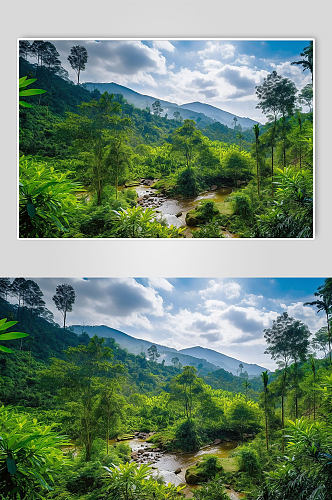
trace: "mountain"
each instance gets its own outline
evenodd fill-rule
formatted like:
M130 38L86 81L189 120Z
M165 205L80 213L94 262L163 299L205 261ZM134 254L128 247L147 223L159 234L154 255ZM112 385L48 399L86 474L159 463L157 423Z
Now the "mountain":
M239 364L242 363L243 367L243 371L247 371L249 377L257 376L266 369L256 364L249 364L226 355L210 349L197 346L194 347L182 349L178 352L185 354L196 357L202 358L211 363L221 368L234 374L238 374L239 370Z
M165 364L171 364L173 358L177 357L182 365L186 365L193 366L206 373L215 371L221 368L236 375L238 373L240 361L213 350L196 347L186 349L178 350L158 344L155 344L160 354L159 362L165 360ZM94 326L88 326L74 325L69 328L78 334L86 333L91 337L95 335L107 338L112 338L123 348L134 354L147 353L148 348L152 345L152 342L136 338L116 329L104 325ZM257 365L253 365L242 362L244 369L250 377L256 376L266 369Z
M165 115L167 113L169 118L173 118L173 112L179 112L183 119L191 119L196 121L200 128L210 125L216 121L233 129L234 127L233 117L237 118L237 124L241 124L242 129L251 129L256 122L248 118L240 117L222 110L216 107L198 102L180 105L151 96L139 93L131 89L113 82L107 83L99 83L87 82L83 84L84 88L91 91L97 90L102 93L105 92L116 94L121 94L127 102L141 109L150 108L155 101L159 99Z
M227 112L216 107L208 104L204 104L200 102L194 102L190 103L181 105L181 108L197 112L198 113L202 113L215 121L217 121L231 128L234 128L234 118L238 119L237 120L237 125L241 125L242 129L250 129L258 122L246 117L240 117L231 113Z

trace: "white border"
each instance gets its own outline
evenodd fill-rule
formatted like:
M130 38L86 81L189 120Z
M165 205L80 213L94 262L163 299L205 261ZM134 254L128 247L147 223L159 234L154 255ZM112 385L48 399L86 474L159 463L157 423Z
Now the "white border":
M113 41L121 40L130 41L234 41L313 41L313 65L314 69L313 88L313 236L310 238L199 238L200 241L259 241L312 241L316 239L316 39L312 37L303 37L299 38L289 37L276 37L272 38L266 37L238 37L240 38L232 37L165 37L143 37L113 37L115 38L98 37L23 37L17 38L17 63L16 67L17 71L17 82L19 77L19 42L22 40L47 40L51 41L66 40L73 40L80 41L90 40ZM192 241L194 238L89 238L21 238L19 235L19 85L17 84L16 121L16 128L17 132L16 137L16 194L17 198L16 207L16 239L20 241L89 241L93 240L112 241L144 240L147 241L166 241L170 240L175 241Z

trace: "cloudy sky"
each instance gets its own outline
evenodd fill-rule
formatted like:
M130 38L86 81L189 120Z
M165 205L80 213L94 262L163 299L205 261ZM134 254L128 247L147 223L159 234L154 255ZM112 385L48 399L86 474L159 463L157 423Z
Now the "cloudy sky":
M56 286L61 283L70 283L75 289L77 298L72 310L67 319L68 324L95 325L105 325L118 329L136 337L178 349L198 345L210 348L248 362L254 362L272 369L276 365L264 354L265 346L263 336L263 332L281 312L287 311L289 315L306 323L313 333L326 323L323 315L317 313L313 307L302 305L309 300L313 300L313 294L319 285L323 283L324 278L257 278L243 279L155 278L151 279L115 278L64 279L58 278L36 278L38 283L43 291L47 306L54 314L57 322L62 323L62 317L56 309L52 300Z
M299 89L312 80L307 71L303 73L301 66L291 66L291 62L299 59L299 55L309 42L292 40L287 41L201 40L156 40L152 41L138 40L52 40L60 54L63 65L69 72L71 78L75 81L76 77L67 60L71 47L75 44L84 45L87 49L89 57L86 69L81 76L81 82L114 82L128 87L138 92L180 104L196 101L210 104L241 116L246 116L262 121L266 121L256 107L255 87L273 70L286 77L291 78Z

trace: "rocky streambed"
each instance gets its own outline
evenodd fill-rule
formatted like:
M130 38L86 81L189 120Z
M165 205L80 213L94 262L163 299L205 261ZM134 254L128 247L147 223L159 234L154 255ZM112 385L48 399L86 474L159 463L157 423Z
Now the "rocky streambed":
M227 459L238 444L233 441L226 441L216 440L211 444L204 447L198 451L189 453L179 452L176 453L166 452L146 441L151 434L140 433L138 431L133 438L127 441L132 450L131 455L132 460L139 464L149 464L156 473L163 478L164 482L176 485L186 484L185 475L188 468L196 463L206 454L211 454L216 455L220 458ZM227 492L231 500L237 500L242 498L241 494L227 488ZM187 485L184 491L186 498L192 498L195 487Z
M164 194L157 191L153 186L155 180L142 179L139 185L134 186L138 196L137 204L144 208L152 208L165 220L169 226L172 225L176 227L186 227L185 235L189 238L192 234L192 230L186 223L186 213L193 209L203 200L211 200L217 202L224 202L234 189L230 187L223 187L211 186L211 190L205 192L194 198L169 198ZM228 231L223 231L224 237L232 238L236 237Z

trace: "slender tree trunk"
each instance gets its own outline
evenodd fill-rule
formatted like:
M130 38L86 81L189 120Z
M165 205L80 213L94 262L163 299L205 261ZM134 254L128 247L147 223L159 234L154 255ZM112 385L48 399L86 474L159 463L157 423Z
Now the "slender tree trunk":
M109 413L107 416L107 421L106 438L106 450L108 456L109 453Z
M272 143L271 150L271 184L272 198L274 195L273 177L274 175L274 146Z
M286 135L285 124L285 118L283 115L283 121L282 119L283 127L282 125L283 131L283 165L285 169L286 167L286 140L285 133Z
M67 311L65 308L64 315L63 327L65 330L66 326L66 315Z
M329 353L329 360L330 364L332 364L331 353L331 329L329 320L329 316L328 312L326 312L327 322L328 337Z
M267 395L265 390L265 424L266 442L266 448L268 452L269 447L268 432L268 421L267 404Z
M316 386L315 388L316 382L316 378L314 373L314 380L313 397L313 416L314 422L316 419Z
M256 139L256 166L257 184L257 189L258 197L260 200L260 175L259 168L258 151L258 143Z

